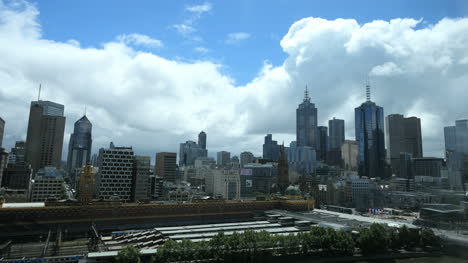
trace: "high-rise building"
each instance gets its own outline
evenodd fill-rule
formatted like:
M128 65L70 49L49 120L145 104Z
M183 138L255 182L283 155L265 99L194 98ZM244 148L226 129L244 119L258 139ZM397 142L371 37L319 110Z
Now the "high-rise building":
M230 156L230 152L225 151L221 151L217 153L217 165L220 166L228 165L229 164L231 160Z
M26 147L26 143L23 141L16 141L15 143L15 147L11 149L11 151L8 157L8 163L10 164L21 163L25 162Z
M413 158L414 171L414 175L417 176L422 176L441 177L441 172L445 164L444 163L444 159L442 158L428 157L424 157L422 158Z
M466 191L465 184L468 180L468 120L457 120L454 126L445 127L444 130L445 142L447 165L449 173L458 174L462 184L461 188Z
M2 181L4 172L7 167L8 159L8 152L5 151L5 149L0 147L0 186L2 185Z
M202 149L206 149L207 135L204 131L201 131L198 136L198 144Z
M341 119L332 118L334 119L330 120L329 121L329 148L332 149L341 149L341 147L345 140L345 121Z
M272 140L272 134L267 134L265 137L263 147L263 159L265 159L273 161L277 161L279 157L279 146L277 142L278 141Z
M132 189L132 200L134 201L145 200L149 199L148 194L148 190L150 171L150 156L134 156L133 174ZM175 156L174 158L174 164L175 162Z
M239 157L237 156L232 156L231 159L231 163L234 164L239 164L240 162Z
M185 143L181 143L180 145L179 158L179 165L180 167L185 166L193 166L195 161L198 157L207 157L208 153L206 149L204 149L198 144L193 141L186 141Z
M410 186L412 184L414 184L414 164L411 153L404 152L400 152L400 172L399 177L404 179L406 180L406 184L405 191L409 191L412 190Z
M166 152L161 152L156 154L156 159L155 157L156 162L154 171L154 175L157 176L162 177L164 181L169 181L175 183L176 181L176 161L177 155L176 153Z
M0 179L0 186L10 189L25 189L28 193L31 187L32 171L31 166L25 162L25 141L17 141L14 148L12 148L10 153L8 156L8 164L7 164L3 174L3 179L4 180Z
M421 124L419 118L413 117L406 118L402 115L398 114L391 114L386 117L386 123L385 130L386 128L387 151L387 159L392 167L392 172L398 176L400 175L400 157L402 152L410 153L415 158L419 158L423 157L422 147Z
M288 167L293 169L299 173L305 176L310 176L314 172L317 165L317 158L315 149L307 146L303 146L299 147L295 141L292 141L289 148L287 152Z
M68 150L67 167L67 171L72 180L77 176L77 170L81 170L83 166L90 164L91 160L92 132L92 124L85 115L75 122L74 126L74 130L70 137Z
M43 167L45 168L40 168L35 177L32 185L31 196L31 202L43 202L49 199L62 199L65 190L63 185L64 181L62 176L58 170L54 167Z
M350 171L356 171L358 168L357 158L358 154L358 145L356 141L350 140L345 140L341 147L341 154L342 158L343 166L344 169Z
M328 128L325 126L318 126L317 129L317 159L323 162L327 161L328 141Z
M26 144L26 161L32 166L34 173L39 169L48 166L59 167L60 168L65 124L64 110L64 106L50 101L39 101L41 100L31 102L30 112L28 126Z
M162 177L151 175L149 178L149 182L148 191L150 200L161 200L163 197L163 191L164 181Z
M280 192L284 192L289 185L290 181L289 180L289 175L288 160L284 145L280 145L280 154L278 162L278 187L280 191Z
M0 148L2 147L4 132L5 122L0 116Z
M240 155L240 162L241 168L243 167L247 164L255 162L254 161L254 155L250 152L242 152Z
M306 146L316 149L317 137L317 109L314 104L310 102L310 96L309 98L307 87L306 88L303 102L299 105L296 111L296 125L297 147Z
M221 197L225 199L232 200L240 199L241 187L239 169L227 169L224 168L220 169L212 169L209 174L208 172L205 177L206 183L206 193L207 193L215 197Z
M341 166L342 164L341 147L345 140L345 124L344 120L334 118L331 120L329 120L329 133L328 144L327 163L331 165L337 166Z
M134 154L132 147L115 147L111 141L110 147L106 149L102 148L99 150L98 163L99 170L95 177L96 197L106 200L115 199L119 199L123 201L131 201L132 197L133 170Z
M384 126L384 115L383 108L377 105L370 100L370 86L367 84L367 101L363 103L359 107L355 108L355 130L356 140L358 144L358 170L360 176L375 177L385 177L385 149Z
M79 202L84 205L89 204L93 197L94 185L94 167L90 165L84 165L81 170L81 174L79 178L78 197Z

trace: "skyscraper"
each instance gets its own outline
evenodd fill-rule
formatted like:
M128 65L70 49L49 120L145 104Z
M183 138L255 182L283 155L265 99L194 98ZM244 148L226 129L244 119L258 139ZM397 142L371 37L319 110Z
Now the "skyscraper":
M384 115L383 108L377 105L370 100L370 86L366 84L367 94L367 101L363 103L359 107L355 108L355 130L356 140L358 144L358 159L359 175L361 176L374 177L385 177L385 150L384 127Z
M198 145L200 145L202 149L206 149L207 134L203 131L201 131L198 136Z
M342 160L344 169L350 171L354 171L358 169L357 159L358 153L358 145L356 141L348 140L344 140L346 141L342 144L341 151Z
M279 157L279 146L277 142L278 141L272 140L272 134L267 134L265 137L263 147L263 159L271 160L273 161L277 161Z
M444 130L447 164L450 173L456 174L462 183L461 188L466 191L465 184L468 180L468 120L457 120L454 126L445 127Z
M308 93L307 86L306 88L303 102L299 105L296 111L296 125L297 145L298 147L305 146L314 147L312 148L317 149L316 145L317 141L317 108L315 108L315 104L311 103Z
M39 101L41 100L31 102L30 112L28 125L26 145L26 161L32 166L34 173L39 169L47 166L60 167L62 151L65 123L64 110L64 106L50 101Z
M108 200L118 198L123 201L130 201L132 197L133 169L134 157L134 153L131 147L115 147L111 141L110 146L108 149L100 148L98 159L98 164L99 170L95 177L96 198L103 198L104 200Z
M157 176L162 177L165 181L169 181L175 183L176 179L176 161L177 155L176 153L166 152L161 152L156 154L156 162L154 171L154 175Z
M179 166L193 166L194 164L195 159L199 157L206 157L207 155L207 150L202 148L198 144L193 141L186 141L185 143L181 143L180 145L179 158Z
M67 165L67 171L70 176L74 177L76 173L76 168L80 169L84 166L90 164L91 151L92 139L92 124L85 115L75 122L74 127L74 132L70 136L68 152Z
M5 121L0 117L0 149L2 146L3 139L4 133Z
M332 120L329 120L329 149L340 149L345 140L345 124L344 120L340 119L333 118Z
M392 167L392 172L398 176L400 175L401 153L409 153L414 158L419 158L423 157L422 146L421 126L420 119L416 117L412 117L406 118L402 115L398 114L391 114L386 117L386 127L387 153L387 157Z
M317 129L317 159L323 162L326 162L327 160L328 140L328 128L325 126L318 126Z
M230 152L225 151L221 151L217 153L217 165L220 166L228 165L231 161L230 154Z
M250 152L242 152L240 155L240 164L242 169L246 164L253 163L254 159L254 155Z
M149 181L150 173L150 156L134 156L133 170L132 193L132 200L136 202L136 201L149 199L148 192Z
M284 145L280 145L280 156L278 162L278 187L280 191L280 192L284 192L288 186L289 184L289 175L288 160Z

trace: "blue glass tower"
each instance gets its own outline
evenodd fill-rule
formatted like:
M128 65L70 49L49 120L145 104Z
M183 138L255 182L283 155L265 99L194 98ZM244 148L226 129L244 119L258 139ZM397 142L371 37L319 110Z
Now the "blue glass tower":
M355 134L358 145L358 159L359 175L361 176L374 177L384 177L385 173L385 150L384 127L384 115L383 108L377 105L370 100L370 86L366 84L367 94L367 101L363 103L360 107L355 108Z
M74 123L74 132L70 136L67 163L67 171L72 178L75 173L77 168L81 168L85 165L90 163L91 159L91 155L92 137L91 133L92 131L92 124L85 115Z

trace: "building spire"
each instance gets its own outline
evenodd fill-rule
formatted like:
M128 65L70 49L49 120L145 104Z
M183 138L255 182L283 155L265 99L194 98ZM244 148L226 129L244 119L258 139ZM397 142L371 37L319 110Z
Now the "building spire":
M40 101L41 87L41 83L39 86L38 97L38 101Z
M304 101L310 101L309 92L308 94L308 89L307 84L305 89L304 96Z
M84 109L84 116L86 116L86 113L87 109L85 104Z
M367 102L370 102L371 100L371 94L370 85L369 78L367 78L366 85L366 98Z

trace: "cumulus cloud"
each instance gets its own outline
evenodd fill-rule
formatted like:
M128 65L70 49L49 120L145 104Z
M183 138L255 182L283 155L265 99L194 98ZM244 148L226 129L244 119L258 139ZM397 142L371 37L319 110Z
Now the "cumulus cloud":
M391 62L387 62L381 65L378 65L372 68L370 72L370 75L375 76L389 76L401 74L403 73L402 69L399 68L395 63Z
M249 38L250 38L250 34L249 34L245 32L235 32L237 33L232 33L228 34L226 41L227 44L235 44L245 40Z
M367 76L371 74L372 100L384 107L385 114L402 113L422 117L425 155L442 156L443 126L451 124L458 118L467 118L468 107L465 96L468 82L468 65L465 60L468 56L468 19L444 19L433 25L416 28L419 19L396 19L389 21L373 21L361 25L352 19L327 20L309 17L295 22L279 43L288 56L280 66L266 62L253 80L242 86L236 86L234 79L224 73L222 65L207 61L184 62L171 60L148 52L137 51L129 43L112 40L99 47L81 47L75 43L55 41L43 38L38 18L38 11L34 5L23 2L21 7L0 5L0 100L3 110L2 118L6 120L5 147L12 147L14 140L25 139L30 101L37 97L37 87L40 82L43 86L43 98L64 104L67 120L64 156L73 124L80 116L86 104L88 109L88 116L93 124L94 150L106 146L112 140L118 145L132 145L137 153L153 156L158 151L177 151L179 142L196 138L198 131L205 130L208 134L208 146L211 154L220 150L230 150L235 154L247 150L260 154L264 135L269 132L274 134L274 138L287 144L295 137L295 109L302 100L303 88L308 84L312 100L318 108L319 124L324 126L331 117L346 119L346 137L354 139L354 108L365 100L364 84ZM378 72L394 72L397 67L398 74L374 74Z
M211 11L212 7L212 4L208 2L206 2L200 5L195 5L187 6L186 9L188 11L196 14L199 16L204 13L207 12Z
M122 42L129 45L133 45L142 46L150 48L158 48L163 46L163 42L157 39L154 39L146 35L134 33L132 34L127 34L129 35L124 34L117 37L118 41Z

